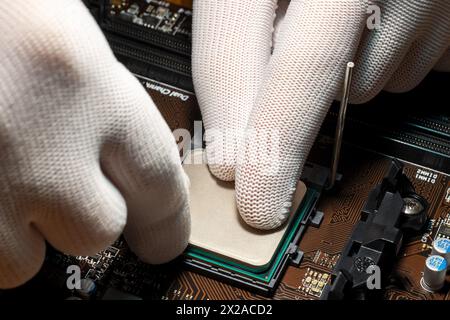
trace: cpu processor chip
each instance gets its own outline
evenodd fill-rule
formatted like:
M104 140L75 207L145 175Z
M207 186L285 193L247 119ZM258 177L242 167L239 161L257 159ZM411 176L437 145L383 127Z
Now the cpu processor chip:
M284 267L291 252L293 242L298 241L298 234L300 227L312 209L318 194L314 189L308 190L303 182L299 181L293 201L292 212L287 222L276 230L268 231L258 230L247 225L240 216L236 205L234 183L221 181L214 177L210 172L206 163L204 151L200 149L192 151L183 165L184 169L190 180L190 196L191 230L190 245L186 253L186 261L188 265L204 272L211 273L220 278L225 278L263 288L263 292L268 291L277 279L280 268Z
M273 231L258 230L247 225L240 216L236 204L235 197L234 182L228 182L220 181L211 174L202 158L204 152L196 150L193 155L194 163L204 163L202 164L189 164L184 166L185 171L191 180L190 193L191 229L190 243L193 247L200 248L219 257L243 264L249 269L260 270L265 268L271 261L286 231L288 223ZM296 209L306 193L306 187L303 182L299 182L294 201L294 206Z

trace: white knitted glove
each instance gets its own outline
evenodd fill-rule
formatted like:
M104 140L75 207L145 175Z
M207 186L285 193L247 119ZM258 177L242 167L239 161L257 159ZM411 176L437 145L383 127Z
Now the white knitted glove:
M286 220L296 184L307 156L333 99L340 95L346 63L353 60L356 64L351 99L354 103L366 102L384 88L390 91L401 92L414 88L442 58L436 69L450 70L450 48L450 0L383 0L370 2L362 0L292 0L283 19L283 5L275 22L277 0L196 0L194 6L193 76L206 130L208 160L212 173L222 180L236 180L236 194L238 207L244 220L253 227L264 229L275 228ZM369 4L377 4L381 10L381 27L376 30L368 30L366 23L370 15L367 11ZM273 157L272 167L266 161ZM247 128L247 137L242 136Z
M173 135L148 95L139 83L114 57L100 30L80 0L52 0L36 1L16 0L6 3L0 12L0 272L0 288L14 287L28 280L39 270L45 255L45 239L58 250L75 255L94 254L117 239L125 225L125 237L133 251L145 261L151 263L166 262L182 252L187 244L190 229L187 199L188 180L183 172Z

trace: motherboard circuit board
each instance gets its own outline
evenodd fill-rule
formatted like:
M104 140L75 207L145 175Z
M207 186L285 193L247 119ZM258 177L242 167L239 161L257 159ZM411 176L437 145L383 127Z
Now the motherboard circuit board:
M439 106L436 92L429 94L424 108L418 111L410 108L411 101L437 87L431 81L420 90L408 95L385 95L367 105L349 109L339 172L343 177L332 191L322 193L315 210L323 213L323 220L318 224L309 226L297 244L303 254L300 263L287 266L276 289L268 297L190 270L183 265L183 257L167 265L153 266L143 263L132 253L122 238L107 249L91 257L65 255L49 247L44 266L38 275L28 283L16 289L0 291L0 298L28 297L34 299L145 299L159 300L274 299L315 300L323 298L325 288L331 284L334 270L342 257L342 253L358 221L370 193L384 178L394 157L403 163L405 173L419 195L428 202L426 223L419 231L405 235L399 252L382 288L382 298L392 300L450 300L450 278L448 274L445 287L435 292L428 292L421 284L425 262L431 251L433 241L438 238L450 238L450 118L447 111L449 105ZM182 128L194 132L194 121L201 121L201 116L192 85L190 62L192 10L190 1L128 0L85 0L97 20L117 57L136 75L156 104L172 130ZM310 155L310 162L329 167L337 109L332 108ZM83 292L67 289L67 268L72 265L80 266L82 278L89 282ZM438 76L442 87L448 86L450 78ZM448 102L448 91L440 90L446 97Z
M161 299L165 300L224 299L319 299L325 287L330 281L332 272L355 225L360 218L362 209L371 190L382 180L391 161L390 157L345 145L341 164L342 179L332 192L324 193L317 205L317 209L325 214L319 227L310 226L298 244L304 255L299 266L288 266L278 287L270 297L263 296L186 269L180 260L164 266L151 266L141 262L128 248L124 240L120 239L112 246L92 257L74 257L49 249L45 264L38 276L26 285L20 288L0 293L6 297L28 295L62 299L77 296L76 291L66 289L67 266L74 265L80 266L83 278L91 279L97 288L88 299ZM388 276L388 282L383 291L384 298L396 300L409 299L450 299L449 288L445 287L437 293L431 293L422 288L420 282L426 258L430 253L432 241L437 237L450 237L450 175L405 162L404 171L413 184L417 193L427 200L429 205L427 213L428 218L425 228L403 240L403 246L393 269ZM174 88L148 80L140 79L173 129L179 127L181 119L195 119L199 116L194 94L184 101L178 94L189 94L182 90L175 94L170 94ZM330 149L333 139L321 134L310 156L313 161L327 162L330 157Z

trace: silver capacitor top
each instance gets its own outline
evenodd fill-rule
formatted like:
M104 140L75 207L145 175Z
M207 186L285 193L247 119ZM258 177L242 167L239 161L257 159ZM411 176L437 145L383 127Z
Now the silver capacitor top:
M75 291L84 299L88 299L95 293L96 289L96 285L95 282L91 279L87 278L80 280L80 288Z
M435 240L434 239L432 246L432 251L431 255L437 255L441 256L445 258L447 262L447 267L450 262L450 239L444 238L439 238Z
M434 292L440 290L444 286L445 282L447 267L447 261L442 256L436 255L431 255L426 259L424 272L421 282L422 285L426 290Z

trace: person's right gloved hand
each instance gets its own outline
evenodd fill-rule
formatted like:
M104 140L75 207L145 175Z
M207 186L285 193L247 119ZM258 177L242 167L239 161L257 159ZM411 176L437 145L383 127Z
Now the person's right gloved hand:
M190 223L188 205L188 180L183 171L174 137L157 109L140 83L116 60L96 23L80 0L53 0L33 1L17 0L4 3L0 15L0 288L16 287L29 279L39 270L45 256L45 240L61 251L75 255L95 254L118 238L124 228L125 237L132 250L144 261L150 263L161 263L172 259L183 251L189 238Z
M288 3L282 0L195 0L193 12L193 69L194 83L206 130L207 156L211 172L221 180L236 180L236 199L241 216L251 226L262 229L276 228L285 221L289 214L294 190L309 152L333 99L340 97L346 65L351 60L356 64L350 102L360 103L371 99L383 89L395 92L407 91L416 86L434 66L437 70L450 70L450 6L450 0L293 0ZM381 24L379 29L369 31L366 26L368 4L377 5L381 10ZM278 4L283 5L276 13Z

